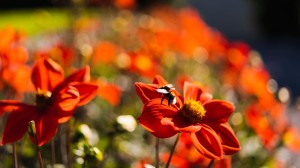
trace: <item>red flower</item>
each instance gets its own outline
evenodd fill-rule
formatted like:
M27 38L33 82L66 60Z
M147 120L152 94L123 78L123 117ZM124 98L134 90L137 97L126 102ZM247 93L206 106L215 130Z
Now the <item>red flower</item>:
M229 102L221 100L212 100L210 94L204 92L201 88L194 84L185 81L184 88L184 98L181 104L180 98L178 103L169 106L167 103L161 103L162 96L156 91L160 86L156 84L150 84L136 83L136 89L137 93L144 103L141 116L139 118L139 123L147 130L155 136L161 138L168 138L180 132L190 133L191 138L195 147L205 156L211 159L219 159L222 157L223 153L229 155L234 153L240 150L240 145L232 129L228 123L228 119L234 110L235 108L233 104Z
M0 113L7 111L11 111L7 119L7 122L2 137L1 145L8 143L14 142L23 137L28 128L28 123L32 120L34 120L36 124L37 137L39 146L41 146L50 140L57 132L58 124L68 121L71 118L76 107L88 103L96 95L98 86L86 83L89 78L89 68L86 67L76 72L64 79L63 74L63 69L56 63L50 59L40 59L33 67L32 75L33 83L37 90L35 106L11 100L4 100L0 101Z

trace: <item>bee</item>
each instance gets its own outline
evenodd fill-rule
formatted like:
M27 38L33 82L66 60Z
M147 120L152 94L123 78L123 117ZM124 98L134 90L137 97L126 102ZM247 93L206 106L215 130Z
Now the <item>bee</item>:
M168 101L168 105L170 106L172 103L173 105L176 104L176 96L174 92L172 91L175 90L175 89L172 84L168 84L166 85L161 87L157 89L157 93L158 92L163 94L163 96L161 100L161 105L164 99L167 99Z

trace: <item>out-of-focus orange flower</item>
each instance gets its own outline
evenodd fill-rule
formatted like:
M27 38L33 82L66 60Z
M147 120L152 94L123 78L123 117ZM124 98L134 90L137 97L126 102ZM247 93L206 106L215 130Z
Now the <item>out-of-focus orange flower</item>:
M106 81L99 79L95 81L92 82L99 86L98 93L98 95L107 101L113 106L117 106L119 104L120 100L121 92L121 88L119 86L112 84L106 82Z
M140 33L139 36L141 38L141 43L144 50L148 51L154 55L155 56L160 57L164 55L164 53L172 49L172 48L176 42L178 42L177 36L176 32L173 31L168 29L160 29L153 32L149 33L147 37L146 33Z
M130 59L128 69L129 67L129 70L145 77L152 78L157 74L159 70L156 62L149 54L141 52L130 52L128 53L127 53Z
M253 129L260 139L265 148L269 150L272 150L278 142L281 134L282 134L286 127L287 121L285 117L284 118L284 113L281 113L281 115L274 116L270 115L270 114L272 110L272 106L271 109L266 109L262 108L259 104L251 104L246 110L246 118L249 126Z
M227 122L229 117L234 109L234 104L221 100L211 100L210 94L204 93L202 89L196 85L188 82L184 83L184 104L178 97L178 103L170 105L163 103L161 96L157 97L157 91L161 86L153 84L136 83L136 89L137 93L144 102L142 113L138 120L143 127L155 136L161 138L167 138L173 136L179 132L183 132L190 133L193 143L197 150L206 157L212 159L220 159L225 154L232 154L240 150L240 145L234 134L233 130Z
M48 57L63 65L65 67L71 66L70 65L74 59L74 52L72 48L67 46L66 44L61 43L57 43L57 44L50 48L45 50L40 51L36 51L34 55L35 59L38 59L44 57Z
M248 95L252 95L256 97L263 108L268 108L274 105L274 96L268 89L268 81L271 79L269 74L267 70L262 67L253 67L247 66L242 69L239 80L239 85L241 93L244 93Z
M223 80L224 82L232 87L235 87L239 85L237 80L240 76L243 69L247 64L249 60L249 56L248 56L250 51L250 47L246 44L242 42L236 42L232 43L229 43L225 54L226 54L225 64L225 68L222 73L223 73Z
M136 1L134 0L114 0L114 3L116 7L123 9L133 9L135 7Z
M2 37L0 41L0 74L1 78L0 83L0 87L7 89L11 91L16 95L13 96L19 97L23 92L33 91L33 86L30 79L30 75L31 69L26 63L28 59L28 52L26 48L20 43L20 36L16 30L8 27L0 30L0 36ZM24 84L22 85L19 84L19 81L23 81Z
M226 54L228 62L229 65L234 67L239 70L241 69L247 64L249 57L250 48L246 43L242 42L234 42L230 43L226 51Z
M35 106L12 100L0 100L0 109L5 111L0 111L0 114L7 111L10 111L2 137L2 141L1 144L5 144L17 141L26 133L28 127L28 123L33 120L35 121L37 134L38 145L41 146L47 142L56 134L59 123L67 122L72 116L76 107L87 103L94 98L97 92L97 86L92 84L87 83L86 79L90 68L86 67L72 74L64 79L62 67L58 64L51 60L42 58L35 63L32 73L32 79L37 91Z
M197 150L194 146L189 134L187 133L182 133L180 136L178 143L176 147L175 153L173 154L172 159L170 164L175 167L177 168L181 168L198 167L207 167L210 161L211 160L207 158L197 151ZM163 162L167 162L168 159L170 154L169 153L167 154L162 154L162 158L161 156Z
M15 44L13 45L12 45L3 52L2 53L2 62L3 66L8 66L9 64L16 63L25 64L27 62L28 58L28 52L26 48L20 44Z
M105 42L101 42L97 43L95 47L94 46L94 51L92 60L93 60L92 64L96 65L100 63L101 63L105 64L114 62L118 53L118 49L117 45L114 44L110 42L106 41Z
M283 135L283 142L291 151L295 152L299 152L300 150L300 135L298 129L294 126L292 126L288 128Z
M8 49L14 44L20 40L24 36L23 33L20 32L11 27L8 26L8 27L1 28L0 31L0 37L1 35L0 44L0 53L3 52Z
M206 50L208 58L211 61L216 61L220 59L224 55L225 51L225 46L224 44L226 41L223 35L219 32L213 30L213 29L206 25L206 24L196 11L190 8L185 8L179 11L179 21L181 24L183 31L180 42L180 46L182 46L184 54L185 52L186 54L185 55L193 56L194 53L196 48L200 47Z
M17 95L20 95L25 92L32 91L34 90L33 84L32 83L30 79L31 79L31 69L29 66L21 64L13 64L15 65L10 65L10 66L2 70L2 79L4 83L8 85L15 91ZM22 81L22 84L20 84L20 81Z

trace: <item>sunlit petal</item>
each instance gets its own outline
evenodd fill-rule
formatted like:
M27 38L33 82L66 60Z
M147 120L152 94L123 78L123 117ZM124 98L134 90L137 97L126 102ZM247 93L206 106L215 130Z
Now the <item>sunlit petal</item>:
M97 95L98 87L97 85L86 83L73 83L75 84L70 84L78 90L80 97L80 103L79 101L78 106L81 106L87 104L89 102ZM108 90L107 90L108 92L110 91Z
M207 157L207 158L214 159L219 159L222 157L223 153L221 144L220 140L218 136L214 130L208 126L204 124L203 123L201 130L195 133L191 133L191 139L193 143L200 153Z
M57 102L57 108L58 112L57 117L59 123L62 123L68 121L72 116L74 111L78 104L80 100L80 96L78 90L74 87L70 86L68 87L63 89L55 98L55 99Z
M220 124L210 124L209 126L213 128L216 131L220 138L223 150L226 155L231 155L239 151L240 149L240 145L237 138L236 137L231 127L228 123L224 123Z
M190 82L185 82L184 85L184 100L191 99L195 100L200 101L200 97L203 92L203 91L199 86L194 84Z
M234 110L235 108L235 106L230 102L225 101L221 100L212 100L205 104L204 103L204 107L206 111L205 115L203 118L203 122L209 121L218 122L218 123L222 122L227 122L228 120L228 119Z
M32 71L32 80L35 87L43 90L47 90L52 91L59 83L63 81L63 70L61 66L52 60L50 59L41 58L43 59L38 60L35 64Z
M163 86L168 84L168 82L160 75L156 75L154 78L152 83L154 84L158 84L159 86Z
M73 73L69 76L65 78L64 83L77 82L89 82L90 80L90 68L89 66L85 66L85 67Z
M146 103L152 99L157 98L162 98L162 94L158 92L157 93L157 88L158 90L159 86L155 84L145 84L140 82L136 82L135 85L136 92L137 94L141 99L144 104Z

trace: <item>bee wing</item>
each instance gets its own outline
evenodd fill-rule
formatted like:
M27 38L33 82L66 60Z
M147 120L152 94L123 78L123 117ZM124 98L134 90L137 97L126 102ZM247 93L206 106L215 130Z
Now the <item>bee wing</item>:
M166 86L172 90L175 90L174 86L172 85L174 84L166 84L168 85L164 85Z
M157 89L157 92L165 94L169 93L167 90L163 89Z
M176 97L174 97L171 103L174 105L175 103L176 105Z

